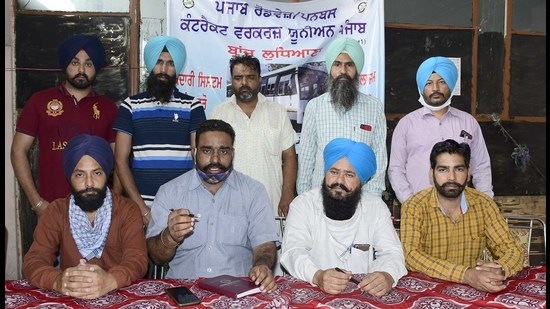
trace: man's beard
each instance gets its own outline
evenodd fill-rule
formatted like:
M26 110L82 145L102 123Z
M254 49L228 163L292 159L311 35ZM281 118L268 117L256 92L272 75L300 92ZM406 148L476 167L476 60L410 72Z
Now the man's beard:
M106 196L107 186L105 186L101 189L94 188L90 188L83 190L78 191L73 187L71 185L71 191L75 201L75 204L81 208L85 212L93 212L100 208L104 204L104 200ZM93 192L95 194L89 194Z
M257 100L259 91L258 89L254 90L246 86L242 86L238 91L235 91L235 94L237 101L246 102L251 102L255 100Z
M461 195L465 188L466 184L465 182L463 185L455 182L447 182L440 185L436 182L434 180L434 185L439 194L447 198L456 198ZM452 188L447 188L451 185L457 186Z
M333 220L348 220L354 215L358 205L361 199L362 191L361 187L359 186L355 189L353 191L341 184L335 183L330 188L327 186L325 181L323 181L323 185L321 187L321 191L323 199L323 203L325 215L329 218ZM330 189L336 187L334 186L339 186L343 189L350 194L344 197L340 194L333 195L329 190Z
M156 74L150 74L146 82L147 90L151 96L158 100L162 102L168 102L172 96L176 83L176 76L170 76L167 74L161 73ZM161 80L157 77L164 76L167 80Z
M87 74L82 73L80 73L70 78L67 78L68 83L77 89L86 89L90 87L94 84L95 80L95 75L90 79ZM84 77L84 79L77 79L80 77Z
M358 79L353 79L349 76L345 74L342 74L335 79L330 75L328 81L328 86L333 105L337 111L348 112L353 106L358 96L359 91L358 88Z

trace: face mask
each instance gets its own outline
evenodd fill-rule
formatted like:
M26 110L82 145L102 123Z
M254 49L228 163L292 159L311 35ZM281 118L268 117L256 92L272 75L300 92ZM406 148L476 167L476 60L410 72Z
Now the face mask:
M429 109L434 112L437 111L439 111L445 108L451 104L451 102L452 94L446 102L440 106L433 106L426 103L423 96L422 97L422 93L420 93L420 97L418 100L423 106Z
M225 180L230 174L232 170L232 166L225 172L216 174L206 173L199 169L195 163L195 169L196 169L199 176L202 180L209 184L216 184Z

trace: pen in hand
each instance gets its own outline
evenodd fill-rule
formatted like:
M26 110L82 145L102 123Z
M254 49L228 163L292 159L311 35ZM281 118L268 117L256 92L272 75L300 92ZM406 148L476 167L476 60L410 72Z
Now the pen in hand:
M359 284L360 282L352 276L353 277L350 277L349 281L355 284ZM344 273L346 272L341 269L337 267L336 266L335 270L342 273Z
M192 213L187 214L188 217L196 218L200 218L201 215L200 214L196 214L196 215ZM172 212L176 210L177 209L168 209Z

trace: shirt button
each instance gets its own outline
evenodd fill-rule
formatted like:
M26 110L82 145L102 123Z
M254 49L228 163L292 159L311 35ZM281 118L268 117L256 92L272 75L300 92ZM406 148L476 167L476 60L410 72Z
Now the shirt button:
M207 268L207 270L206 271L210 273L212 270L211 268Z

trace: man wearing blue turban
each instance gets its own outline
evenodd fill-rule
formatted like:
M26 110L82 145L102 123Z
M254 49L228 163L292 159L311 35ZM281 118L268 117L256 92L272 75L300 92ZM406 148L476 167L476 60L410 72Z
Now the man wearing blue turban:
M377 165L375 154L371 147L364 143L345 138L337 138L330 141L323 150L325 176L321 185L301 194L292 201L286 222L282 246L281 263L291 275L317 286L322 290L331 294L339 294L345 290L353 273L367 274L358 284L359 288L365 292L378 297L388 294L401 277L406 274L405 261L400 241L393 225L389 209L381 197L365 192L360 188L376 173Z
M33 210L41 216L47 208L48 203L58 198L65 197L70 193L70 186L64 179L62 153L65 146L71 138L82 133L97 135L108 141L113 149L116 133L112 129L118 110L117 105L110 99L92 90L97 74L105 64L105 50L100 39L96 36L77 34L64 39L58 46L57 56L61 70L65 73L65 80L59 85L34 93L25 104L17 123L16 130L11 149L11 160L15 175ZM38 180L33 179L28 155L36 139L38 140ZM35 227L29 226L30 231Z
M100 136L81 134L71 139L63 151L64 171L72 193L65 197L57 199L48 205L48 211L44 213L38 222L31 247L24 257L23 274L34 286L55 291L61 294L81 299L94 299L102 296L113 290L126 286L143 277L147 270L148 256L140 212L133 201L109 189L107 182L113 167L113 151L108 142ZM59 251L60 261L59 267L53 267L56 256Z
M71 63L73 59L80 51L84 51L92 62L96 70L98 71L105 65L105 50L99 38L94 36L79 34L68 38L61 43L58 49L58 57L60 66L63 70Z
M410 196L432 185L429 175L430 166L428 160L431 148L436 143L446 139L452 139L456 141L468 143L472 151L471 170L473 187L493 198L490 158L481 129L476 119L468 113L450 106L454 90L457 86L459 74L455 65L449 58L437 56L426 59L419 67L416 74L416 80L422 107L404 116L398 123L393 133L392 138L388 171L388 177L398 200L402 203Z
M385 175L387 163L386 137L387 127L383 104L378 98L359 92L359 78L363 70L365 58L363 47L354 39L346 37L338 37L326 49L326 67L329 74L327 92L309 101L305 109L301 133L299 154L298 159L297 192L302 193L321 184L325 172L323 166L323 149L332 139L341 137L364 143L370 146L375 154L377 168L372 180L363 185L363 190L380 196L385 189Z
M150 39L144 47L144 61L149 74L146 83L146 91L127 98L121 103L114 127L116 133L115 165L124 190L138 205L143 217L143 224L148 225L150 218L150 207L160 186L193 168L193 160L191 151L194 147L195 131L206 118L203 106L199 99L183 93L176 87L179 74L183 70L187 55L185 46L178 38L170 36L158 36Z

